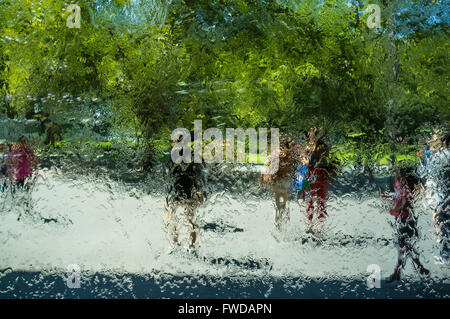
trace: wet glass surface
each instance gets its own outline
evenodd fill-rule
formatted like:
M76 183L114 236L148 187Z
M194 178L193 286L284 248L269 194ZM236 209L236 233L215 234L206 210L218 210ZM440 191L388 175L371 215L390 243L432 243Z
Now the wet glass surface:
M342 173L331 183L328 205L328 217L320 236L305 233L305 205L299 205L294 199L288 202L289 220L285 219L280 230L274 227L274 204L270 194L260 185L260 176L256 168L245 170L235 167L218 165L208 171L209 198L196 212L195 221L199 227L198 244L194 252L187 249L187 231L184 245L169 253L169 240L164 231L163 223L166 186L161 172L146 176L141 183L124 182L110 179L104 170L96 169L74 174L61 167L40 170L30 191L3 192L0 239L2 255L0 293L2 297L187 297L217 298L230 297L240 298L361 297L449 297L449 269L434 263L434 257L439 251L432 220L427 208L426 196L416 203L420 236L415 246L425 267L430 270L430 277L420 276L409 260L403 273L404 279L397 286L368 289L366 282L368 265L379 264L382 277L390 275L396 261L395 233L392 220L379 196L379 191L389 191L391 178L382 171L371 178L352 170ZM69 275L67 265L78 264L81 270L81 289L67 289L66 280Z
M449 112L448 47L449 1L363 1L123 0L78 0L76 4L61 0L0 0L0 298L450 298Z

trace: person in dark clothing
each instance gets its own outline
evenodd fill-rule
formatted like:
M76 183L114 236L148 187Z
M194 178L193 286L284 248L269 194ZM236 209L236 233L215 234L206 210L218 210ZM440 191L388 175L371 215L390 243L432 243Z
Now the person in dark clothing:
M181 222L182 217L186 218L189 230L190 240L189 247L193 248L196 242L197 236L197 226L194 221L195 211L206 199L206 194L203 190L206 182L205 178L202 172L203 165L196 163L181 163L177 164L169 160L165 173L169 180L170 184L166 198L165 207L165 230L175 245L180 245L179 238L179 231L182 225ZM181 216L177 211L180 205L183 209L184 216Z
M419 155L421 159L422 164L419 168L419 172L424 181L425 185L428 203L428 210L432 213L432 217L440 249L439 255L435 256L436 263L446 265L450 264L450 197L449 193L450 169L450 153L449 149L450 133L436 132L428 142L427 149L422 151Z
M400 274L406 263L407 258L410 257L417 268L420 274L428 275L430 271L422 265L419 259L419 254L414 247L414 239L418 238L417 220L414 215L413 202L417 192L417 186L419 183L419 178L415 176L414 171L411 167L397 169L396 180L394 188L395 192L394 196L389 196L382 193L383 198L389 198L393 200L393 205L390 210L390 214L396 218L397 232L398 260L393 273L386 279L386 283L391 283L400 279Z

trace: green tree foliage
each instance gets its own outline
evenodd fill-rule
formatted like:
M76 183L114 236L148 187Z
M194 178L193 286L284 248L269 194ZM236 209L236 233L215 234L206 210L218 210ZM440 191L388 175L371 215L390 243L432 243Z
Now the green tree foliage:
M150 151L154 146L152 141L167 138L174 126L192 128L194 119L202 119L205 127L277 127L287 131L303 131L314 125L321 125L339 136L363 132L359 147L369 149L375 144L383 145L398 136L412 135L426 123L449 125L448 91L448 1L350 1L346 0L332 1L196 0L150 0L76 1L82 9L82 28L71 29L66 26L68 1L16 0L0 2L0 97L11 96L8 116L22 116L32 113L33 101L27 97L40 98L50 93L99 96L111 102L117 120L115 124L132 130L144 139L144 144ZM381 28L369 29L366 24L369 13L365 10L370 2L381 6Z

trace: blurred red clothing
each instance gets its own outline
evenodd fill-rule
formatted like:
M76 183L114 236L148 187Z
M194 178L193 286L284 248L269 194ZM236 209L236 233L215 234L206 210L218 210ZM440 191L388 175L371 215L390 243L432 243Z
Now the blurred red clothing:
M20 181L32 176L33 169L36 169L39 161L35 155L33 151L27 144L23 143L18 143L11 148L11 152L7 152L7 170L8 174L11 179Z
M319 206L318 218L323 218L328 215L326 211L326 204L327 196L329 185L329 180L328 173L325 169L321 168L316 168L310 171L310 178L311 186L309 191L310 197L308 200L307 209L307 217L310 221L313 217L314 205L314 200Z
M412 207L412 203L411 192L407 185L402 185L398 180L395 182L394 189L395 193L393 198L394 204L390 211L390 214L401 219L407 219L410 215Z

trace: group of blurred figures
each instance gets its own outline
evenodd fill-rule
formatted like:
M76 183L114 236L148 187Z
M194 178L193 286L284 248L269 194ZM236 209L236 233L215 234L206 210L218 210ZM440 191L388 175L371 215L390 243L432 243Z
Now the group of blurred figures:
M427 203L432 203L427 208L432 214L441 254L435 257L439 263L448 265L450 260L450 219L448 186L450 179L449 133L434 135L427 143L426 148L419 153L420 162L417 166L397 167L393 195L380 194L382 198L390 200L389 212L395 219L398 254L398 260L393 273L385 282L393 282L400 279L400 273L409 257L421 275L429 275L429 270L424 267L419 259L419 253L414 247L414 243L418 237L417 217L414 211L414 205L420 194L427 198ZM288 201L294 197L301 208L305 202L306 220L306 233L316 236L322 232L324 223L328 215L327 208L328 192L330 181L338 175L340 163L330 157L331 146L326 141L325 134L321 129L312 128L302 143L297 143L290 135L281 135L279 152L268 156L265 165L269 165L276 155L279 159L279 170L274 174L262 174L263 183L274 196L275 208L275 226L279 231L290 218ZM206 199L205 189L206 177L202 172L202 164L174 164L170 162L168 171L171 181L165 205L166 216L165 221L165 228L173 244L171 251L180 243L179 237L181 226L180 219L185 218L188 222L190 251L194 248L197 237L197 227L194 221L195 211ZM180 207L185 213L176 213Z
M429 275L429 270L424 267L419 259L419 253L413 245L418 236L417 221L418 216L414 212L414 205L421 192L425 193L426 202L431 204L426 209L432 213L440 248L440 255L435 257L440 264L449 264L450 258L450 217L449 202L450 162L449 143L450 135L446 133L432 136L425 149L419 152L420 164L415 166L397 167L393 195L381 194L381 197L391 201L389 212L395 219L398 254L398 260L392 275L385 279L387 283L399 280L401 271L405 266L407 260L409 256L419 273L423 275ZM330 147L324 138L324 133L314 128L310 132L306 143L301 144L295 143L291 137L283 136L280 142L280 149L279 153L280 167L276 174L263 176L264 184L270 187L275 198L275 227L280 229L285 220L289 220L289 211L287 203L292 194L296 194L298 203L306 198L306 233L317 235L322 231L325 219L328 215L326 206L330 181L337 176L339 165L337 161L330 158ZM268 162L272 159L269 155Z
M321 231L327 214L326 204L330 179L336 177L339 163L330 159L330 146L325 142L323 132L314 128L309 133L306 143L295 143L291 137L287 135L280 136L280 147L278 155L279 161L279 170L274 174L263 174L263 184L270 188L274 195L276 211L275 216L275 227L280 230L284 222L289 220L290 213L287 204L292 194L297 194L297 200L301 199L306 202L306 215L308 223L306 233L316 233ZM265 165L268 166L273 159L274 153L267 158Z
M450 230L449 191L450 172L449 133L444 133L432 137L426 144L426 148L419 153L420 165L397 168L393 195L381 194L382 198L390 200L389 213L395 217L397 238L398 260L393 273L386 281L390 282L399 280L401 271L409 256L420 273L428 276L429 272L419 260L419 253L414 247L414 241L418 238L417 217L414 212L415 202L420 195L426 198L427 211L431 213L440 249L440 255L436 256L437 262L448 265L450 261ZM285 223L289 221L290 215L288 202L294 195L299 206L305 205L306 217L306 233L316 236L322 232L324 223L328 214L327 210L328 190L331 180L337 176L340 164L330 157L331 144L326 142L324 131L314 128L307 134L304 142L298 144L291 136L281 135L278 153L268 155L265 165L269 165L276 155L279 159L279 170L274 174L262 176L263 183L274 196L275 208L275 227L280 231ZM183 227L182 220L187 220L190 251L195 247L198 227L195 222L195 210L208 199L205 190L207 179L201 164L175 164L169 160L166 175L170 185L165 205L165 229L173 243L172 249L180 245L180 231ZM13 195L19 190L28 192L33 179L33 172L38 168L40 161L24 136L20 136L17 143L0 144L0 192L10 190Z

